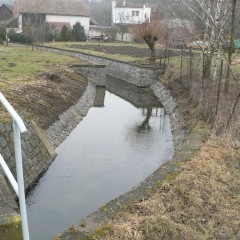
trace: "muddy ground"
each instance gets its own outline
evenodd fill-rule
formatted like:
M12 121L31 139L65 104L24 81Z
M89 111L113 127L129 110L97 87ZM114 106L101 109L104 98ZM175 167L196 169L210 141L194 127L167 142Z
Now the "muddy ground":
M69 45L69 47L76 49L90 50L107 53L110 54L116 54L134 56L132 57L146 58L150 57L150 51L148 47L146 45L146 48L141 48L130 46L113 46L103 45L99 43L100 44L84 45ZM156 49L156 56L163 57L166 55L167 55L167 51L164 49ZM169 53L170 56L176 55L180 53L179 51L174 51L170 50Z

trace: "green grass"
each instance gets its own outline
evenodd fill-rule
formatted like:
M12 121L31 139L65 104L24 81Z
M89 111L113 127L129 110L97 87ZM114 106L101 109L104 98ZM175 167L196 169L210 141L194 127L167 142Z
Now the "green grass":
M30 47L28 51L26 47L18 47L12 45L8 46L0 46L0 67L1 71L0 76L0 87L3 88L10 84L18 83L19 84L24 83L28 83L32 78L37 77L40 73L44 72L48 72L53 70L57 68L62 68L67 65L74 62L84 62L79 59L74 59L74 58L63 55L56 54L43 51L32 51Z
M90 41L86 42L52 42L44 43L44 45L57 47L61 46L74 45L96 45L113 46L128 46L142 48L146 48L147 46L147 45L143 43L139 43L121 42L99 42Z

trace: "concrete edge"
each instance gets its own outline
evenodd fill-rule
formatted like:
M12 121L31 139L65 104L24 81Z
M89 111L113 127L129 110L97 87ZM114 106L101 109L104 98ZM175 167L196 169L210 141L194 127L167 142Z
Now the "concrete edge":
M57 154L53 146L48 139L44 131L38 126L37 125L32 119L30 122L30 123L36 133L40 139L46 149L51 157L51 158L55 158L57 155Z

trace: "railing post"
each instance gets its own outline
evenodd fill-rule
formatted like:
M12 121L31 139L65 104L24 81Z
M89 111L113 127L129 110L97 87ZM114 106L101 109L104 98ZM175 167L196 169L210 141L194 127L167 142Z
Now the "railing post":
M29 240L29 233L28 224L26 207L25 194L24 182L23 173L22 157L21 146L21 141L20 130L15 120L13 120L13 124L14 142L16 164L17 176L19 199L20 210L22 222L22 226L23 236L24 240Z

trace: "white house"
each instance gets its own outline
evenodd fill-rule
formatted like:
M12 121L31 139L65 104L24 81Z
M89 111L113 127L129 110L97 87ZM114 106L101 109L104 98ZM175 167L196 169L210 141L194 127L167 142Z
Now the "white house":
M151 14L151 8L150 8L145 5L131 5L126 2L126 0L123 0L123 3L119 4L116 4L116 1L112 1L112 23L115 24L140 24L150 20Z
M76 22L80 22L84 28L87 34L89 30L89 21L90 23L89 11L86 5L84 0L15 0L15 13L18 17L19 29L23 29L27 21L31 20L31 23L36 23L49 22L52 26L55 22L57 26L57 24L61 23L65 23L72 27Z

